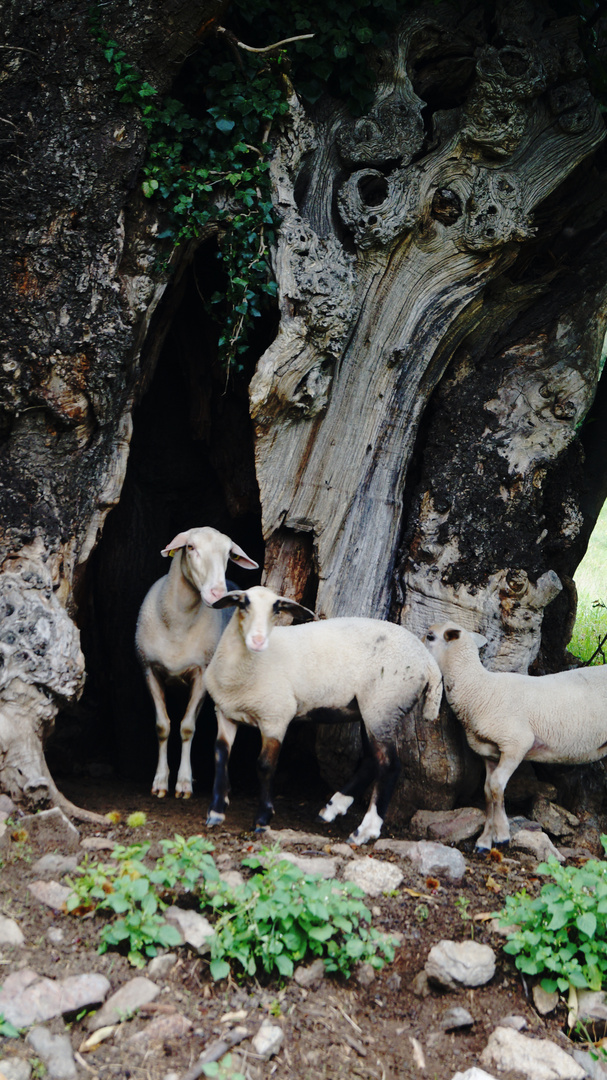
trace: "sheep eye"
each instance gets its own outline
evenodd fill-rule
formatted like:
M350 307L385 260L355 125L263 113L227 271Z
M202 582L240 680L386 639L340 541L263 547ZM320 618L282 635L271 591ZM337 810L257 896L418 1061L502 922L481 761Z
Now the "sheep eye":
M432 632L428 632L426 636L426 640L429 641L434 641L435 639L435 634Z
M192 551L194 550L194 546L192 544L188 544L187 546L187 550Z

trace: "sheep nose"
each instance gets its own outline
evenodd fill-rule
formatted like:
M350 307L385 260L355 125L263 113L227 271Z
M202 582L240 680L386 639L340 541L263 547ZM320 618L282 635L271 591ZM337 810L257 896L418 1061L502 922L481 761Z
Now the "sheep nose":
M254 651L259 651L264 648L266 643L266 639L265 635L261 634L253 634L250 639L251 646Z
M226 590L225 586L221 585L216 585L209 589L208 592L213 601L213 602L222 598L226 594Z

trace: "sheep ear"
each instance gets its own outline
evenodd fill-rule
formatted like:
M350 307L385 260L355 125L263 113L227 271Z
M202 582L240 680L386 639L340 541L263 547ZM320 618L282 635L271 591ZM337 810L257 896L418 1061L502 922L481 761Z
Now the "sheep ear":
M236 606L243 609L249 606L250 601L245 591L231 591L211 605L214 609L218 609Z
M473 639L479 650L488 644L488 639L482 635L472 631L471 635Z
M177 534L170 544L165 547L160 553L164 558L174 554L175 551L185 546L188 541L188 537L186 533L182 532Z
M305 622L310 621L318 621L318 616L309 609L294 601L284 598L279 598L274 605L274 609L277 613L283 611Z
M246 555L246 554L240 546L234 543L232 543L229 554L229 559L235 563L247 569L258 569L259 564Z
M444 641L450 642L459 639L461 635L461 630L459 629L452 628L445 630L444 635Z

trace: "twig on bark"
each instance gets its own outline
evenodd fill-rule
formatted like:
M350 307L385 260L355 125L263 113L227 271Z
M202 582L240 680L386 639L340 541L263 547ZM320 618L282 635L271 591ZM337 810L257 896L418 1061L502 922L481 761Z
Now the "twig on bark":
M312 33L287 38L267 46L259 48L249 46L239 40L233 33L223 26L217 26L216 32L226 34L231 42L239 48L252 53L261 54L273 51L287 44L298 41L312 38L316 35Z

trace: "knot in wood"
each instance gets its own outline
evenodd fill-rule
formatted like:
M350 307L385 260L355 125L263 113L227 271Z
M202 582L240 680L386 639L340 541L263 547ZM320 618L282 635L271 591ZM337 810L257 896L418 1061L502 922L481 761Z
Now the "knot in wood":
M446 225L451 225L455 223L462 214L462 207L460 199L456 192L447 188L440 188L435 191L432 203L431 212L432 217Z

